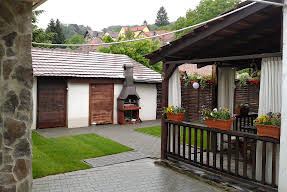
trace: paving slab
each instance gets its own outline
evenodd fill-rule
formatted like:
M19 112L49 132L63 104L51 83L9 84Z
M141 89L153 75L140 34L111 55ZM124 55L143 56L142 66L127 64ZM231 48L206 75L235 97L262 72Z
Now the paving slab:
M103 192L115 191L120 192L141 192L145 191L154 192L171 192L175 191L192 192L218 192L222 190L210 185L184 175L180 174L169 169L154 164L154 160L150 159L143 159L124 163L78 171L71 172L63 174L49 176L42 178L33 180L33 192L50 192L54 191L63 192L69 191L78 192L100 191Z
M141 159L148 158L148 156L140 152L136 151L128 151L130 152L125 152L117 154L116 154L100 157L88 159L83 160L83 162L93 167L101 167L126 162L137 160Z

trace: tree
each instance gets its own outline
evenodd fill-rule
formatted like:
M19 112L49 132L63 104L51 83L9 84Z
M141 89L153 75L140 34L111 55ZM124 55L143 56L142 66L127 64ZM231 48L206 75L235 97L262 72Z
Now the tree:
M187 17L182 17L178 18L174 25L172 26L171 30L175 30L194 25L213 18L233 8L238 4L240 3L240 0L227 0L229 1L223 0L201 0L199 5L193 10L191 10L187 11L186 16ZM188 30L186 30L182 32L176 34L177 38L191 31L192 29Z
M125 30L125 39L128 40L134 39L134 33L132 31L131 32L129 28L126 32Z
M84 38L82 38L84 37L78 34L73 35L70 39L69 39L65 42L68 44L84 44L85 42ZM73 50L77 49L77 47L71 46L68 47Z
M162 6L157 13L157 17L155 21L155 24L158 26L164 26L169 24L169 20L167 14L167 13L164 7Z
M106 43L114 42L114 41L111 36L107 34L108 35L104 35L102 38L102 40Z
M36 29L39 27L36 25L38 22L38 18L37 17L45 11L43 10L34 10L36 11L32 11L32 29Z
M138 62L158 72L162 71L161 63L151 66L148 59L144 58L144 55L146 55L153 51L154 51L159 48L159 40L154 43L150 40L143 40L141 41L130 42L128 43L114 44L109 47L100 47L99 50L100 52L118 54L123 54L128 56Z
M38 19L37 17L45 11L41 10L37 10L32 12L32 30L33 28L32 36L32 40L33 42L44 43L52 43L52 39L54 38L55 34L56 33L50 32L46 32L42 29L39 29L37 25ZM48 48L51 46L37 45L33 45L33 47L37 47Z
M65 37L63 31L61 27L61 24L59 20L57 18L55 27L55 31L57 34L56 42L57 44L61 44L65 43L66 39L65 41Z
M52 19L51 19L46 30L46 33L55 33L55 35L52 40L52 43L55 44L64 44L65 42L65 38L64 34L62 30L60 21L57 18L56 22Z

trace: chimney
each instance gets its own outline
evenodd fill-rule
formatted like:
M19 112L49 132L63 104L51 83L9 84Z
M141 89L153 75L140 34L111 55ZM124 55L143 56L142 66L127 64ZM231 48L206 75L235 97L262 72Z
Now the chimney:
M137 100L137 104L140 98L137 93L136 90L136 88L134 84L133 75L133 65L131 64L124 64L123 66L124 70L124 74L125 78L123 85L123 87L119 96L117 100L118 100L118 108L123 108L125 103L127 103L128 96L129 97L131 97L135 99L133 100Z

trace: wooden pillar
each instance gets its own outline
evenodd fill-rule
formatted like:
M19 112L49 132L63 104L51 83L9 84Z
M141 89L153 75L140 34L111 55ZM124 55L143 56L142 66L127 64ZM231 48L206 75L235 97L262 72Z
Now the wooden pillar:
M166 63L164 62L163 63L162 67L163 65L162 83L162 108L167 107L168 107L168 78L166 78L167 74L167 69L168 67ZM164 118L165 118L163 114L162 118L161 129L161 158L162 160L166 159L167 145L167 125Z

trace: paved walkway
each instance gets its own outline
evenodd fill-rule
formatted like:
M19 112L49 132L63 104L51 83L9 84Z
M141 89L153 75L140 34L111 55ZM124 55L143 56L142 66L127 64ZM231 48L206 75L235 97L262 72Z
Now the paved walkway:
M158 121L147 121L140 124L130 125L104 125L94 126L79 128L69 128L71 129L63 128L59 128L41 129L37 130L40 134L46 137L50 137L52 138L56 137L69 136L83 134L95 133L99 135L110 139L132 148L137 151L146 155L146 157L156 158L160 158L160 138L158 137L148 135L133 130L137 128L159 126L161 121L157 120Z
M99 192L97 191L106 192L113 192L111 191L122 192L172 192L178 191L185 192L208 192L221 191L207 184L178 173L171 170L154 164L152 159L143 159L140 160L107 166L78 171L62 174L44 177L44 178L34 180L33 185L33 192Z
M160 138L135 131L134 129L144 127L159 126L161 121L148 121L140 124L123 126L121 125L112 125L94 126L82 128L69 129L65 128L43 129L37 130L40 134L49 137L56 137L69 136L81 134L95 133L104 137L111 139L134 149L133 151L96 158L83 160L95 168L40 178L33 181L33 192L39 191L44 192L48 191L55 192L66 192L70 191L77 192L102 191L135 191L162 191L166 192L181 191L199 192L220 191L220 190L197 180L175 172L171 170L154 164L152 158L160 158Z

